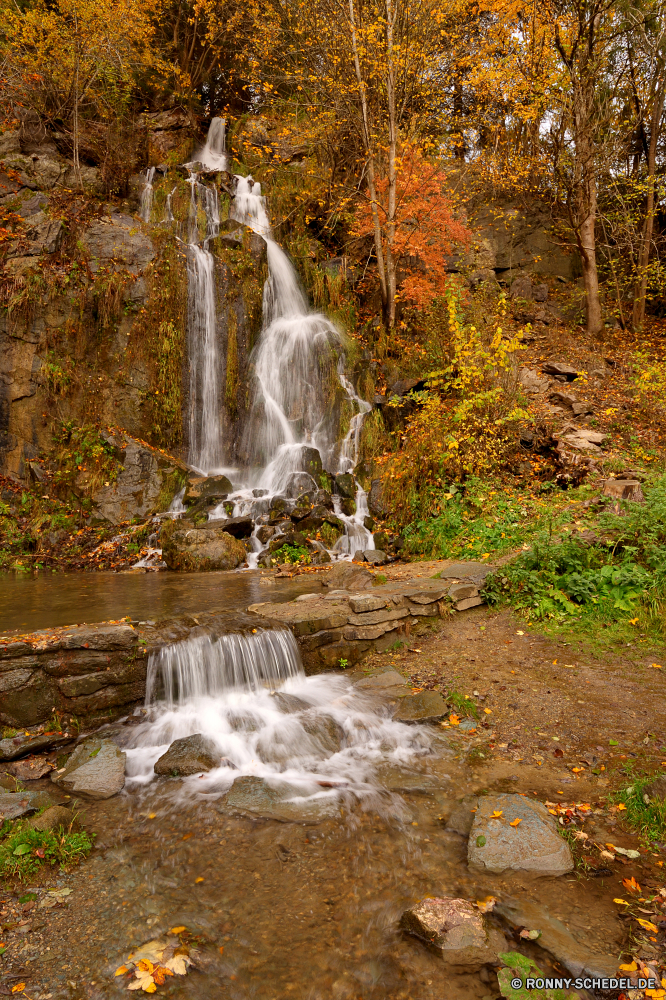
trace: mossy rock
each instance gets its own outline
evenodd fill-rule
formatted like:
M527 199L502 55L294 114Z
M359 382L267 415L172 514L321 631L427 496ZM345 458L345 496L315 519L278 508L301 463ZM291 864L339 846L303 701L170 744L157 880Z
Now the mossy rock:
M161 527L160 536L163 558L169 569L184 572L198 572L235 569L245 561L247 554L245 546L221 527L198 527L187 521L168 521Z

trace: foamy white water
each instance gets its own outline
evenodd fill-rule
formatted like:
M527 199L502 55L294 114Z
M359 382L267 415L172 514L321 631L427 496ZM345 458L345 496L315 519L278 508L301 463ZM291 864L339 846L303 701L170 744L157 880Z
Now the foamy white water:
M153 194L153 181L156 169L153 165L146 170L144 186L141 193L140 204L140 216L144 222L150 222L152 208Z
M136 728L133 747L127 749L128 788L147 785L155 779L154 764L174 740L199 733L211 740L228 763L211 771L182 779L182 795L223 795L239 775L253 775L298 786L301 797L333 798L342 793L361 797L376 793L374 775L379 764L406 764L429 752L429 739L426 730L392 721L380 704L357 690L343 675L304 676L294 638L288 631L264 632L253 635L227 635L216 641L208 636L196 637L162 650L150 663L148 705L153 720Z

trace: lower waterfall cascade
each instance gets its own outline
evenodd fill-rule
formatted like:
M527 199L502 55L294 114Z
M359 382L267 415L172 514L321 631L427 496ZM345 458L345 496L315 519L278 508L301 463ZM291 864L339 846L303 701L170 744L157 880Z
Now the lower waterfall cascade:
M360 398L345 371L345 336L324 314L311 311L291 261L274 239L260 183L236 174L229 218L248 227L265 241L269 271L263 294L263 320L259 339L251 354L254 378L251 406L244 437L244 453L250 457L242 471L232 467L225 449L220 421L220 362L217 337L215 258L208 245L220 232L218 193L214 183L206 183L206 174L227 170L224 119L213 118L204 147L184 166L188 172L191 194L186 243L188 290L188 357L189 371L187 432L189 465L202 475L229 475L236 489L208 513L210 520L250 515L256 520L247 564L254 569L269 545L257 536L273 499L322 492L312 475L313 464L333 476L354 471L358 461L362 424L372 405ZM332 558L351 559L356 552L375 549L373 534L366 526L368 511L366 492L356 482L355 511L351 514L340 496L332 495L333 512L345 531L329 551ZM325 378L337 380L341 397L354 410L343 438L338 434L338 419L327 404ZM152 206L155 167L147 170L141 201L141 217L148 222ZM171 191L167 196L164 223L172 220Z

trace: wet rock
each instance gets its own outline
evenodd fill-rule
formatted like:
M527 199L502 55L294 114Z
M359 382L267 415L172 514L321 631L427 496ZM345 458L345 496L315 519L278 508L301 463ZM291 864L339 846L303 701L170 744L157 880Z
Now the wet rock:
M353 564L348 562L337 562L331 571L328 575L326 581L331 588L337 588L351 590L360 590L372 586L374 578L370 572L357 564Z
M375 565L382 565L388 561L388 557L384 551L377 549L373 550L367 550L363 552L363 557L366 562Z
M471 831L478 805L478 796L469 795L464 797L454 808L446 822L446 827L447 831L455 833L461 836L468 837Z
M265 525L260 525L256 532L256 536L262 545L266 545L275 534L276 528L273 526L267 524Z
M574 976L601 978L616 976L618 969L618 960L615 956L595 953L575 939L565 924L537 904L528 899L521 900L503 899L494 907L494 912L503 919L513 928L523 928L540 931L540 936L535 940L537 945L547 951L565 968Z
M324 819L339 816L339 807L335 797L315 798L306 796L302 787L295 786L279 780L272 782L256 776L239 776L234 782L224 801L225 810L235 812L247 813L285 822L295 822L316 823Z
M394 721L409 723L426 723L438 721L447 714L447 705L440 693L432 691L425 691L408 695L401 698L393 717Z
M209 771L219 766L222 755L214 743L199 733L194 735L176 740L170 745L168 750L157 760L154 766L155 773L159 775L187 776Z
M35 757L25 759L9 765L8 770L18 779L22 781L31 780L36 780L48 774L52 769L52 765L44 758Z
M410 688L406 680L396 670L382 670L381 668L373 672L360 671L350 675L350 679L360 690L372 693L386 694L390 696L396 695L401 697L409 692Z
M294 695L282 691L272 692L272 697L274 698L276 705L280 711L286 714L297 713L311 708L311 705Z
M119 793L125 785L125 755L113 741L94 737L78 745L63 768L52 773L51 780L67 791L96 800L109 798Z
M287 480L284 492L288 498L296 499L302 492L316 489L316 484L314 479L307 472L297 472L290 475Z
M608 479L604 482L603 491L603 495L605 496L637 502L644 502L644 496L642 490L641 483L637 480Z
M220 496L229 494L233 492L233 486L230 480L226 476L221 475L206 477L189 477L183 499L184 506L188 506L211 495Z
M251 516L245 515L227 519L221 523L222 529L229 534L238 539L250 537L254 529L254 522Z
M332 716L311 709L298 718L304 730L315 740L327 757L340 751L344 744L344 730Z
M102 434L108 445L114 448L115 455L122 465L115 482L108 486L103 486L95 490L92 495L94 506L92 515L95 520L106 521L116 524L138 517L142 518L168 509L171 502L185 483L187 474L185 466L161 452L125 435L121 436Z
M301 520L300 521L298 526L301 531L306 534L313 534L320 529L324 522L323 518L315 516L308 516Z
M483 915L467 900L451 898L426 898L403 913L400 924L403 930L423 941L443 959L447 965L467 970L480 969L483 965L498 962L498 953L506 948L505 938L497 929L487 926Z
M353 612L358 614L380 610L388 606L388 599L368 594L361 594L359 595L351 595L349 598L349 604Z
M26 791L6 792L0 794L0 820L14 819L42 808L54 805L53 799L48 793L41 791L32 792Z
M337 474L334 479L335 485L335 493L344 498L354 499L357 491L356 484L353 476L349 473Z
M371 484L371 488L368 497L368 509L373 516L381 519L385 517L389 514L389 510L384 501L382 483L380 479L374 479Z
M0 761L8 761L17 759L23 756L62 745L71 741L71 737L63 734L53 733L49 734L29 735L20 735L0 740Z
M375 772L377 781L385 790L401 793L428 793L440 789L445 782L437 776L390 763L384 763L379 766Z
M228 533L223 527L212 522L204 528L196 528L184 521L173 520L163 524L160 531L160 539L163 558L169 569L190 572L234 569L246 560L247 553L243 543Z
M78 829L78 825L71 810L61 805L53 805L38 816L33 819L30 824L33 829L40 831L49 831L61 827L66 830L74 829Z
M471 867L484 871L499 874L506 870L528 871L535 874L555 876L565 874L574 868L570 849L565 840L558 834L555 819L542 804L514 794L483 796L479 801L479 807L474 819L468 845L468 862ZM516 827L509 824L516 819L522 820ZM500 811L502 815L494 819L492 813Z

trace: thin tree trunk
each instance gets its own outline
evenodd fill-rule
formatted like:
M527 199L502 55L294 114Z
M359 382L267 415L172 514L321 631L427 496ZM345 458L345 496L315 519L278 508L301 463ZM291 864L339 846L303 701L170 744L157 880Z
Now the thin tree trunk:
M388 177L387 243L386 259L387 263L387 279L388 310L386 318L389 329L393 328L395 324L396 302L396 266L394 250L396 226L397 179L396 161L397 147L394 67L393 58L393 30L395 14L392 8L391 0L386 0L387 26L387 90L389 121Z
M374 239L381 296L384 314L386 317L388 310L388 286L379 213L379 204L377 194L375 174L374 152L372 144L365 86L362 76L357 42L355 21L354 0L349 0L349 7L352 36L352 44L356 74L360 95L362 111L362 133L368 159L367 170L367 183L373 221Z
M80 83L79 79L80 65L80 44L78 26L78 19L75 15L76 45L75 66L74 106L73 127L73 156L74 172L76 185L81 189L82 183L79 152L79 102L80 98L79 87Z
M634 331L642 330L645 320L646 300L649 263L655 215L656 154L659 125L663 111L666 94L666 82L663 78L655 98L651 120L647 167L648 171L646 215L643 223L638 261L638 279L635 286L632 322Z

